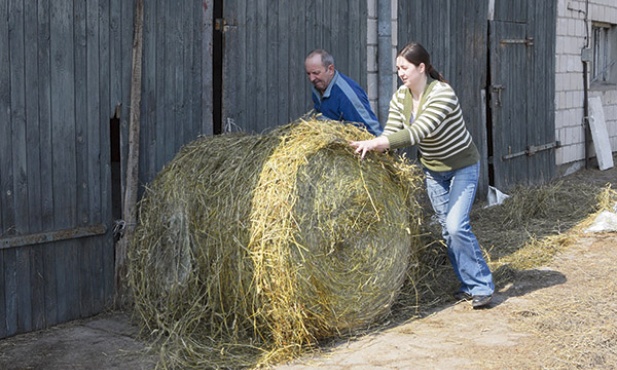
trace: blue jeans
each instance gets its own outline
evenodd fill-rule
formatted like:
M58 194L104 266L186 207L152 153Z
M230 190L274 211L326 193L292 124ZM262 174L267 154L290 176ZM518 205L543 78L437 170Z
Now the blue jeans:
M442 234L447 246L447 253L456 274L461 284L460 291L475 295L490 295L495 291L491 272L483 256L477 240L471 229L469 216L476 194L480 166L479 162L473 165L456 170L441 172L436 172L425 168L424 170L427 192L438 220L442 228Z

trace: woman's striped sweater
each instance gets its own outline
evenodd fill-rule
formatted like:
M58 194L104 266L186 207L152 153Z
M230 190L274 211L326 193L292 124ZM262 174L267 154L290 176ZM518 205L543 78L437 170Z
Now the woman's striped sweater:
M390 103L388 120L382 135L388 137L391 149L396 149L417 144L420 151L422 164L429 169L435 171L442 171L455 170L476 163L479 159L479 153L466 126L457 96L449 84L435 80L429 79L417 112L417 117L412 118L413 103L410 91L404 84L394 93Z

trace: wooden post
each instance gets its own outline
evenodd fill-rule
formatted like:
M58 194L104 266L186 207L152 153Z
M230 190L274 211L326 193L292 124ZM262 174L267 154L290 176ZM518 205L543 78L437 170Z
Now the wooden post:
M116 243L115 260L116 306L121 307L126 305L129 301L129 291L128 282L126 278L128 270L127 261L127 253L137 221L137 197L139 186L140 120L142 77L143 37L143 21L144 17L143 0L136 0L135 4L134 27L134 35L132 55L132 73L130 97L130 113L129 124L128 155L126 169L126 185L123 199L122 216L125 222L124 236Z

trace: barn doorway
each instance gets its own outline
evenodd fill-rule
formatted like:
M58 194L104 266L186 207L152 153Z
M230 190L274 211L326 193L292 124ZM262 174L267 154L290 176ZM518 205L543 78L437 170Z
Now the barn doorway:
M223 9L223 0L213 0L213 23L214 27L213 34L212 60L213 98L213 134L217 135L222 133L223 88L223 60L224 46Z

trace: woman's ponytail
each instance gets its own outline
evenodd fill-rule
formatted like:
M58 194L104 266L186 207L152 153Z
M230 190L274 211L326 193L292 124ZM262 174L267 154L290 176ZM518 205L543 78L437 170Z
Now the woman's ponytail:
M443 82L447 82L442 74L435 69L432 65L429 65L427 71L429 76L434 79Z

